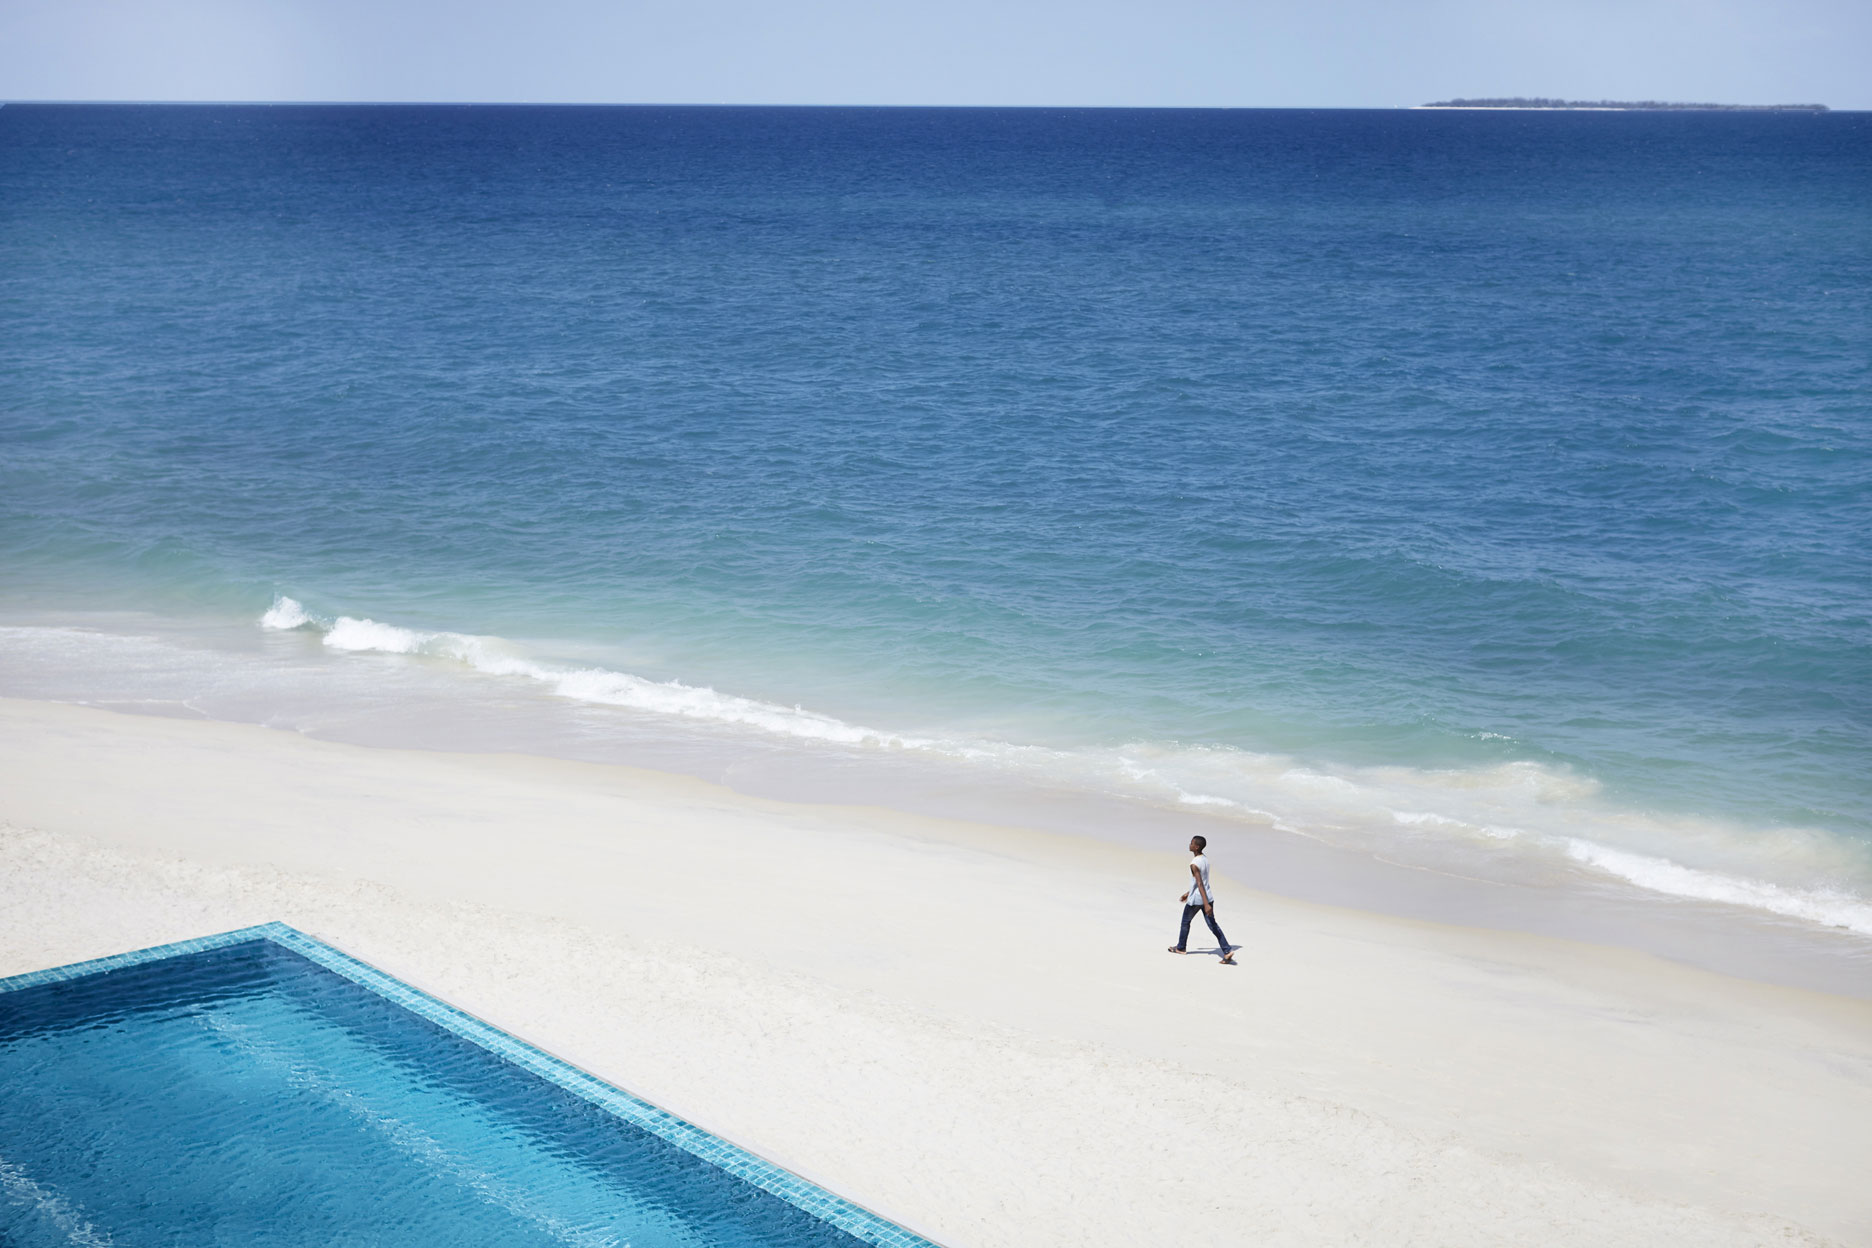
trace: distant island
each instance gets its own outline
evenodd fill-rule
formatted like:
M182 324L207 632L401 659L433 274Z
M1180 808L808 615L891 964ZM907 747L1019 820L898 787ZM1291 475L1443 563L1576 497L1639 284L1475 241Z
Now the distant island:
M1513 97L1503 98L1455 99L1425 104L1422 108L1565 110L1674 111L1768 111L1824 113L1830 111L1824 104L1785 104L1755 105L1645 101L1574 101L1557 99Z

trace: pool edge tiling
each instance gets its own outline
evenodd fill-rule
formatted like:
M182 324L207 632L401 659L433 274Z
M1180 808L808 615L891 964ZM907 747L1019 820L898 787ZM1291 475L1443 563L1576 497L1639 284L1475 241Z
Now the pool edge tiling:
M942 1248L935 1242L604 1081L571 1064L284 923L275 922L1 978L0 994L255 941L265 940L289 950L518 1067L857 1238L878 1248Z

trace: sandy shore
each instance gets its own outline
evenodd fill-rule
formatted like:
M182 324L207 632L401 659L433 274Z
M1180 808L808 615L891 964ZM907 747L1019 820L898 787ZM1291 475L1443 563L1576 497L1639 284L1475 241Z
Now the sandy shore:
M1242 965L1170 956L1183 855L867 809L771 803L662 773L543 760L366 749L257 729L0 699L0 975L275 919L299 926L955 1248L1040 1245L1872 1243L1872 1003L1733 979L1625 951L1377 916L1257 894L1219 863L1219 911Z

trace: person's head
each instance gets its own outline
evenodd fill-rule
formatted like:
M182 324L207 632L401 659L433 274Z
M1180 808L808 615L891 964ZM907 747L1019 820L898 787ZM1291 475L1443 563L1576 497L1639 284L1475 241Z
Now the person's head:
M1200 854L1206 851L1206 838L1200 835L1192 836L1189 846L1189 849L1192 854Z

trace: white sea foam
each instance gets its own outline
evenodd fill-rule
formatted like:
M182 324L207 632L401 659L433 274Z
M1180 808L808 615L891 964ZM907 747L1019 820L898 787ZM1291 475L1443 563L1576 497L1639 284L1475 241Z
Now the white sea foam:
M1798 889L1691 868L1667 860L1614 849L1574 837L1566 842L1566 852L1571 858L1650 891L1683 898L1748 907L1872 936L1872 904L1843 890L1822 888Z
M324 635L324 644L329 648L342 651L375 651L398 654L422 653L438 639L437 635L419 632L366 619L340 617Z
M282 595L277 597L271 607L261 616L260 623L263 628L284 631L297 629L313 622L301 603L294 599Z
M1423 827L1433 829L1446 829L1452 832L1498 840L1509 840L1528 835L1524 829L1487 824L1476 824L1432 812L1400 811L1392 810L1391 815L1395 822L1402 825Z
M1212 807L1239 808L1240 804L1230 799L1209 794L1191 793L1183 792L1178 794L1176 800L1183 805L1200 807L1207 806Z
M1291 768L1281 774L1280 779L1286 783L1320 789L1329 789L1344 792L1353 791L1355 787L1351 782L1341 777L1324 774L1313 770L1301 768Z
M1663 858L1613 848L1580 837L1542 834L1516 827L1471 823L1429 811L1391 811L1394 822L1406 826L1438 829L1502 841L1522 841L1531 848L1559 852L1569 860L1641 888L1669 896L1741 906L1872 936L1872 903L1836 888L1799 888L1686 866Z
M536 666L524 673L551 686L554 692L563 697L710 722L754 728L774 734L848 745L890 745L925 749L937 743L858 726L795 706L788 707L718 692L712 688L686 685L677 681L657 682L627 674L602 669L560 670Z
M1465 828L1473 826L1432 812L1415 812L1393 811L1392 815L1395 821L1401 824Z
M501 639L448 632L425 632L370 619L343 616L327 621L308 613L298 601L281 596L261 618L263 628L292 629L310 625L322 631L324 647L338 651L415 655L454 660L486 675L524 678L544 686L555 695L568 699L726 725L748 727L783 736L848 745L888 745L926 749L939 743L863 727L801 708L763 702L673 680L660 682L608 669L558 666L529 659Z

